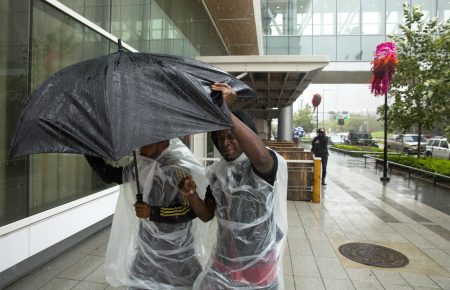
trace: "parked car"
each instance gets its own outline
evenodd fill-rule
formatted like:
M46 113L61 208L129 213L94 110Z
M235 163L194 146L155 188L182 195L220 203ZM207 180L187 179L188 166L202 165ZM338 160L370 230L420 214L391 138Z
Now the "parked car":
M387 140L387 146L389 150L397 151L398 152L402 152L409 155L410 154L417 154L418 152L417 148L418 144L419 136L416 134L401 134L403 135L399 135L393 140ZM421 137L421 151L419 152L424 152L425 150L426 142L427 142L425 138Z
M361 133L359 132L350 132L345 140L345 144L353 145L372 146L378 147L371 134L366 132Z
M425 151L426 156L432 157L449 159L450 161L450 150L448 140L445 138L434 138L429 140L426 146L426 153Z
M330 134L328 140L328 145L343 144L344 142L343 136L340 134Z

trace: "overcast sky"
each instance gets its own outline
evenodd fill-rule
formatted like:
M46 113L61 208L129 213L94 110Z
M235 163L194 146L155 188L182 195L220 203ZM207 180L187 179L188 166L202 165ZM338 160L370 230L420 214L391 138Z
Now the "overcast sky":
M337 85L331 84L322 85L316 84L311 84L304 92L301 96L299 96L293 106L294 112L307 103L312 106L312 98L315 93L322 95L322 102L319 107L319 112L323 112L323 105L325 108L325 113L332 111L348 111L354 114L376 114L377 107L384 104L384 97L376 97L370 93L369 84L341 84Z

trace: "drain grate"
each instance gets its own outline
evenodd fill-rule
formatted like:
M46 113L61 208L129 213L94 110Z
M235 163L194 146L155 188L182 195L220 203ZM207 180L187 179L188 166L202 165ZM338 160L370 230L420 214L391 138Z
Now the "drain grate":
M339 252L346 257L356 262L371 266L386 268L397 268L406 266L409 262L409 260L406 256L399 252L389 248L382 246L373 244L363 243L350 243L339 246Z

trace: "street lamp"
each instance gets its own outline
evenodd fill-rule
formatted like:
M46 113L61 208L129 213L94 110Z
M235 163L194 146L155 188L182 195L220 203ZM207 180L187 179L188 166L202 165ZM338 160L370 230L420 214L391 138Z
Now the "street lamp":
M383 165L383 175L384 176L380 177L380 180L385 183L390 181L390 179L387 175L388 162L387 161L387 146L388 148L387 141L387 115L388 110L387 97L387 92L384 97L385 98L384 103L384 136Z
M324 101L325 97L324 99L325 93L324 95L325 90L323 88L322 99L323 108L322 117L322 128L325 128L324 123L325 108Z
M321 95L316 93L316 94L313 95L312 104L314 109L313 113L316 112L316 130L318 130L319 129L318 124L318 106L319 106L322 99L322 97Z
M325 114L325 107L324 103L325 91L332 91L327 89L322 89L322 102L323 106L322 119L322 127L325 128L324 122L325 116L324 118Z
M387 169L388 165L387 158L387 128L388 124L387 120L388 114L388 103L387 96L390 86L392 77L395 72L398 62L396 54L396 48L394 42L385 42L377 45L371 70L373 74L371 85L371 92L375 94L375 96L384 95L384 147L383 170L383 175L380 179L385 185L390 179L387 175Z

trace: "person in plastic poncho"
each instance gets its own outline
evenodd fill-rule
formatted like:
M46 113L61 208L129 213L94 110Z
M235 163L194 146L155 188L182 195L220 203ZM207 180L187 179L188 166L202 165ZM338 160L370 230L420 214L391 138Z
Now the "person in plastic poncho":
M218 223L217 240L206 268L197 278L193 289L283 289L282 254L287 233L286 197L287 179L286 162L281 156L268 149L256 134L256 129L250 116L242 113L231 113L233 129L217 131L212 134L214 143L224 158L206 169L210 185L207 190L206 196L203 201L195 192L199 187L189 178L184 181L181 191L188 199L192 208L202 220L207 221L216 216ZM235 92L226 84L214 84L211 89L221 91L228 106L233 103Z
M153 144L142 147L137 157L139 179L143 196L143 202L136 203L136 184L134 167L133 163L123 168L117 168L106 164L101 158L86 156L91 166L106 182L114 182L122 184L114 216L110 239L108 246L105 267L106 280L113 286L128 286L128 289L191 289L194 281L202 269L199 259L205 256L202 241L206 240L207 227L205 223L197 220L193 220L196 216L189 205L188 201L178 191L179 182L187 176L193 176L196 183L202 184L206 189L206 180L204 176L204 168L198 163L190 150L178 139Z

